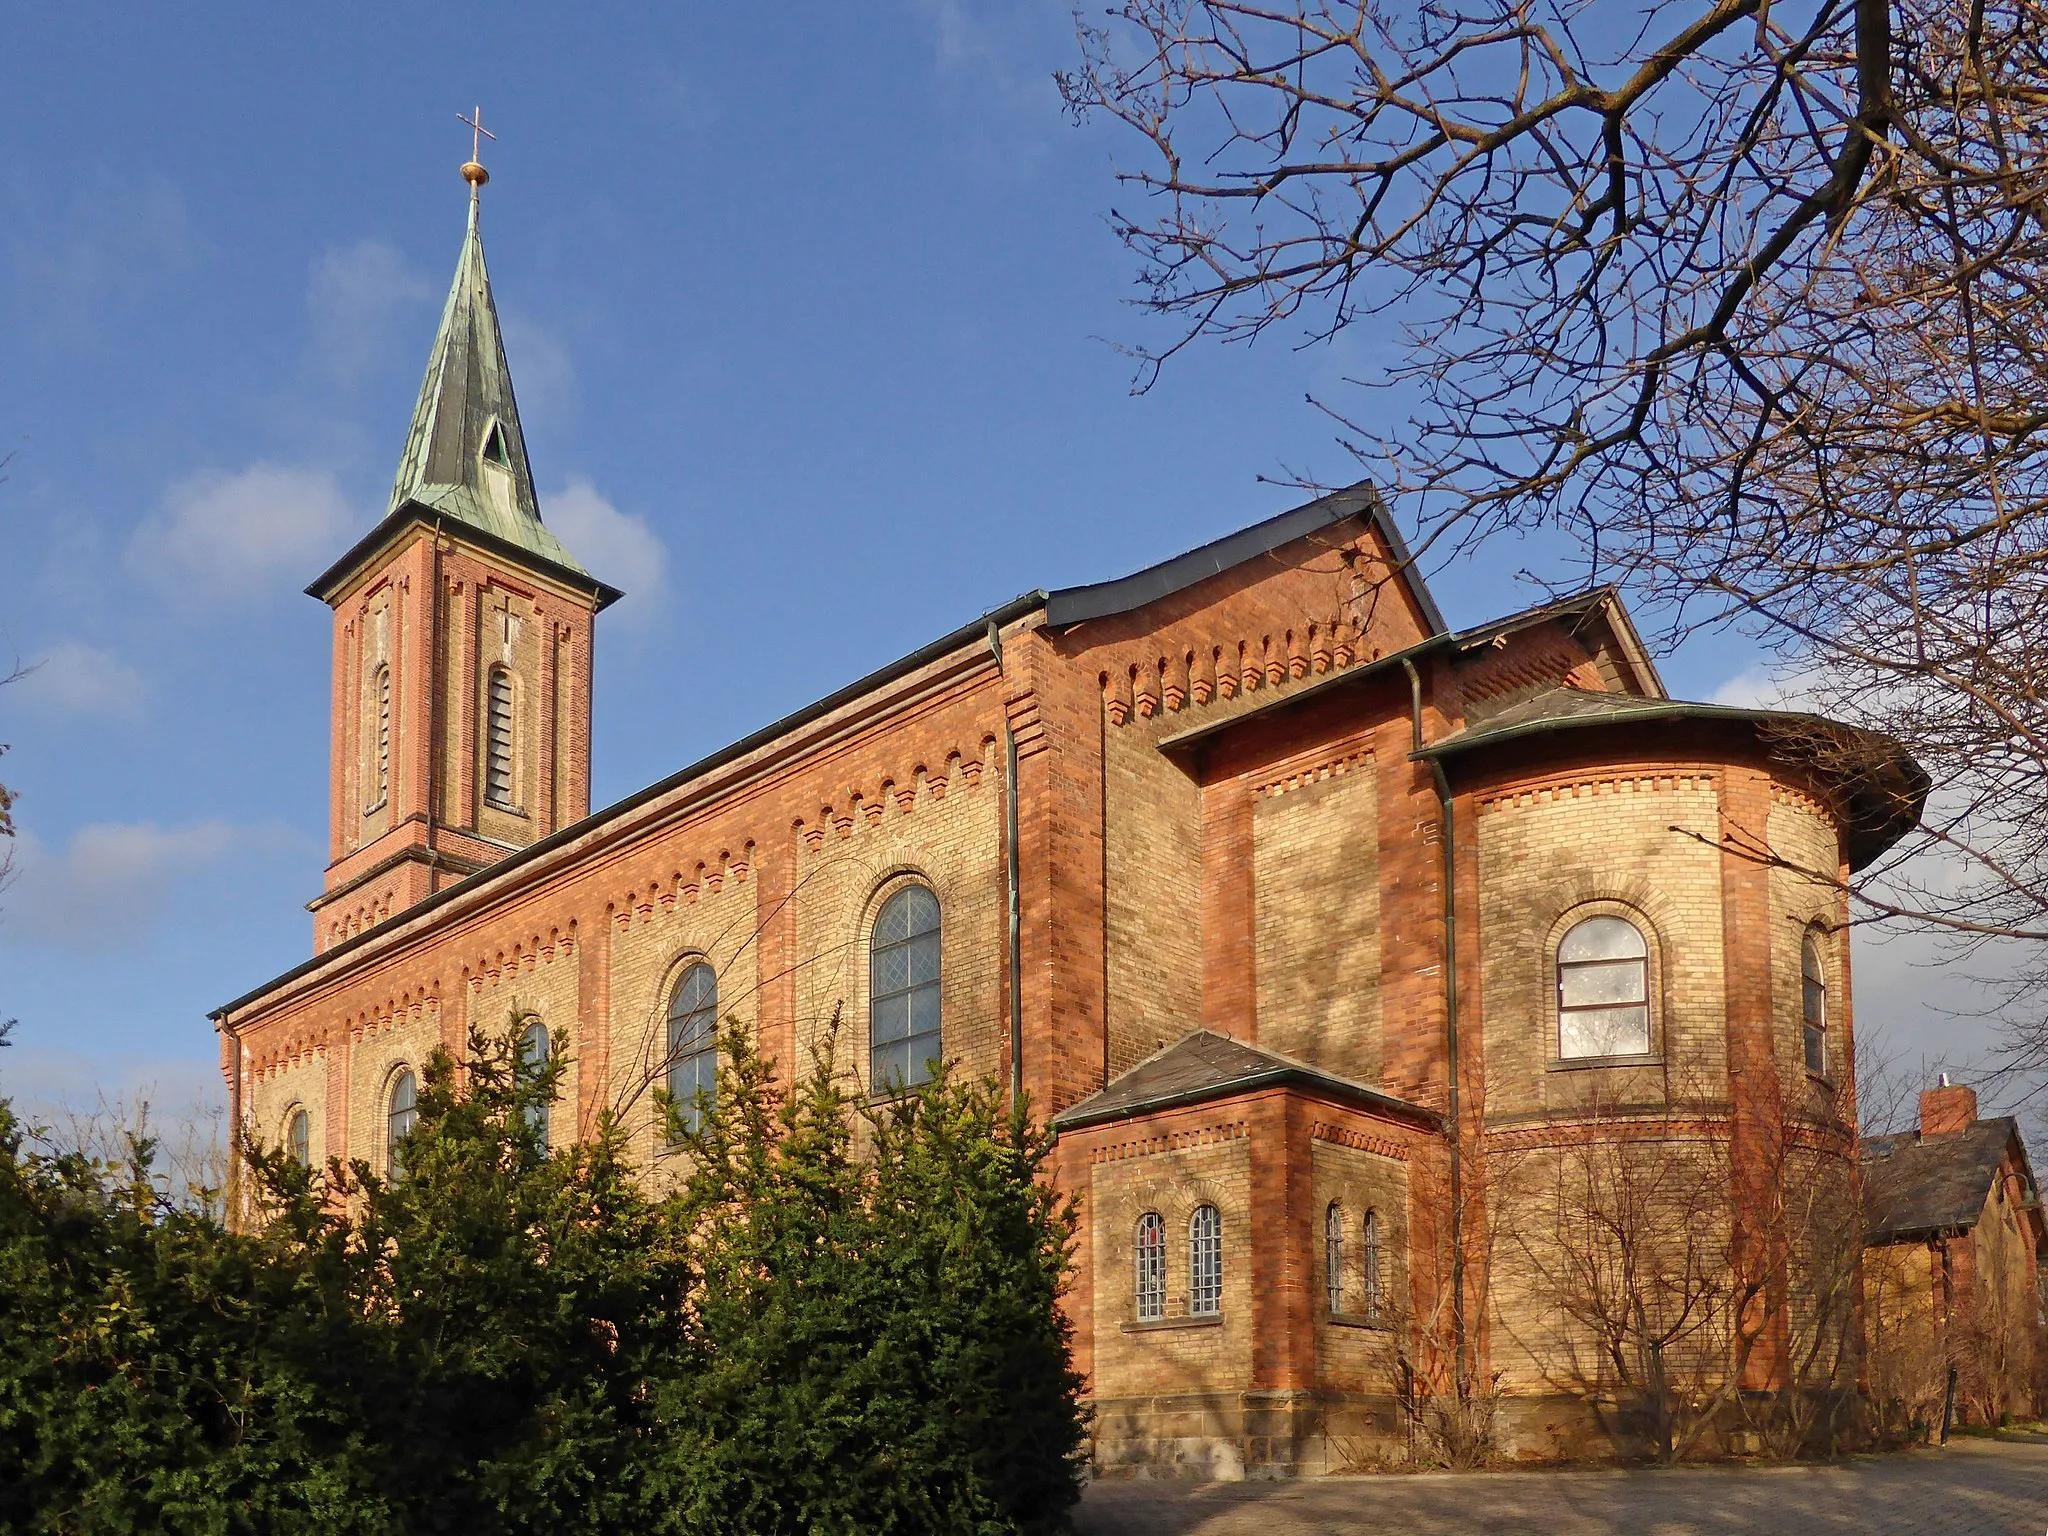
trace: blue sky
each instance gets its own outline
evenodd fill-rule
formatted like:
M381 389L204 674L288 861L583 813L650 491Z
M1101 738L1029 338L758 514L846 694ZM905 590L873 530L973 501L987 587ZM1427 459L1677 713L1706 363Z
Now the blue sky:
M40 670L0 695L4 779L21 791L19 879L0 901L0 1016L21 1020L0 1087L35 1102L152 1085L168 1101L218 1087L208 1009L304 958L325 853L328 615L300 589L381 513L463 227L464 110L481 101L488 128L485 238L544 515L591 569L630 591L600 624L593 799L603 805L1024 590L1114 577L1299 501L1261 476L1343 482L1361 473L1303 397L1380 367L1371 335L1319 347L1195 348L1141 397L1115 344L1158 335L1129 303L1133 266L1104 223L1124 142L1065 119L1050 77L1075 51L1066 4L880 0L866 6L117 7L17 7L0 58L0 424L0 640ZM1966 1062L1986 1036L1926 1010L1938 987L1911 944L1858 943L1859 1024L1910 1057ZM1472 623L1530 600L1512 574L1544 553L1520 544L1435 578L1450 621ZM1755 657L1725 638L1662 659L1674 693L1739 694Z

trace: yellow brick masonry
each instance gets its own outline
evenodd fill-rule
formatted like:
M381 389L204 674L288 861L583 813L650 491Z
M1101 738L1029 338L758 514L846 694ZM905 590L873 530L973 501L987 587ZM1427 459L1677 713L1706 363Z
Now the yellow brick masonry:
M1531 784L1483 803L1477 820L1487 1123L1493 1129L1588 1104L1663 1102L1674 1077L1683 1079L1684 1096L1721 1097L1726 1057L1722 1002L1722 930L1716 782L1710 770L1649 768ZM1631 917L1651 944L1653 1065L1574 1068L1558 1062L1554 964L1557 944L1575 920L1606 911Z
M1369 757L1349 757L1295 782L1275 784L1258 795L1253 816L1256 869L1256 983L1258 1040L1265 1047L1310 1061L1358 1082L1379 1083L1383 1058L1378 984L1381 966L1376 784Z

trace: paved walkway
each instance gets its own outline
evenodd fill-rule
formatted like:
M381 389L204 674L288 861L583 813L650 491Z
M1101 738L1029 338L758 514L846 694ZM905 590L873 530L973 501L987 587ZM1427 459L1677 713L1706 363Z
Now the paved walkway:
M1285 1483L1104 1482L1090 1487L1076 1515L1081 1536L1536 1536L1960 1536L2041 1536L2048 1531L2048 1436L2026 1440L1955 1439L1948 1448L1811 1466L1399 1475L1311 1479Z

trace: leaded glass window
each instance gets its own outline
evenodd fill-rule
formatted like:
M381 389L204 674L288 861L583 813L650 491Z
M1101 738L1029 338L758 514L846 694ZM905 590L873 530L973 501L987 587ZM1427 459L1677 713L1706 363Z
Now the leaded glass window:
M1827 986L1817 933L1809 929L1802 943L1802 1009L1804 1054L1806 1066L1812 1073L1824 1075L1827 1069L1826 1031L1827 1025Z
M1325 1255L1326 1287L1329 1310L1332 1316L1343 1315L1345 1293L1344 1272L1344 1213L1340 1203L1332 1202L1326 1210L1325 1233Z
M522 1035L520 1046L520 1061L525 1075L530 1079L537 1079L548 1063L551 1046L547 1029L541 1021L535 1019ZM543 1149L550 1147L550 1104L545 1098L537 1098L526 1107L526 1117Z
M1166 1237L1163 1219L1157 1212L1146 1212L1138 1222L1135 1247L1135 1277L1136 1315L1139 1321L1157 1320L1165 1316L1166 1266Z
M311 1167L310 1130L310 1117L306 1110L300 1108L293 1111L287 1122L285 1142L288 1155L304 1167Z
M393 1181L403 1173L400 1142L415 1126L417 1118L417 1084L413 1071L404 1068L393 1079L387 1099L387 1175Z
M702 1127L704 1113L714 1100L717 1070L717 976L711 965L698 960L686 969L672 993L668 1015L669 1091L687 1129L694 1132Z
M939 904L934 894L922 885L907 885L887 898L873 927L871 957L871 1086L880 1091L924 1083L941 1053L940 985L941 941Z
M1647 946L1641 931L1622 917L1596 916L1576 924L1562 939L1557 955L1558 1021L1558 1054L1562 1059L1647 1054L1650 1049Z
M1379 1218L1375 1210L1368 1210L1365 1216L1363 1229L1364 1315L1367 1324L1379 1325L1382 1302L1382 1244Z
M1206 1204L1197 1208L1190 1221L1189 1244L1189 1312L1191 1316L1215 1316L1221 1312L1222 1287L1220 1214L1215 1206Z

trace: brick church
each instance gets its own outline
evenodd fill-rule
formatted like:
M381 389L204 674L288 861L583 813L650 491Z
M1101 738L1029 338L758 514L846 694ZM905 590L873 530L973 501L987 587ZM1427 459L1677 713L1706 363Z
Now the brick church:
M1095 1411L1097 1463L1215 1472L1317 1470L1400 1440L1418 1379L1496 1383L1510 1453L1540 1450L1562 1398L1539 1342L1556 1306L1486 1283L1491 1170L1504 1150L1566 1145L1592 1122L1729 1147L1739 1186L1766 1204L1785 1167L1756 1150L1789 1122L1813 1155L1847 1167L1856 1146L1845 879L1915 823L1925 778L1878 743L1853 773L1788 749L1781 718L1670 698L1615 593L1605 589L1460 630L1446 621L1369 484L1328 495L1112 582L1031 592L598 812L588 806L594 622L616 597L542 522L486 271L473 188L467 231L385 516L307 590L333 610L330 864L312 911L313 957L214 1013L236 1122L308 1159L387 1160L431 1051L530 1008L572 1043L551 1136L566 1142L608 1105L626 1112L649 1167L665 1156L649 1087L712 1088L711 1020L737 1015L780 1062L801 1064L836 1011L842 1052L874 1092L920 1078L938 1056L1021 1089L1059 1128L1058 1173L1083 1210L1070 1312ZM1772 1271L1755 1304L1790 1317L1801 1304L1785 1253L1735 1231L1731 1250ZM1743 1384L1766 1385L1789 1369L1789 1324L1765 1318Z

